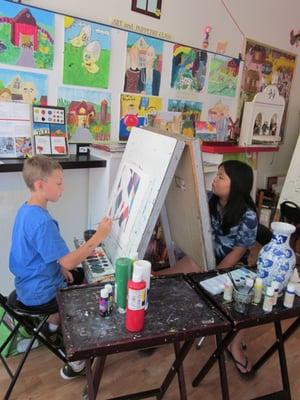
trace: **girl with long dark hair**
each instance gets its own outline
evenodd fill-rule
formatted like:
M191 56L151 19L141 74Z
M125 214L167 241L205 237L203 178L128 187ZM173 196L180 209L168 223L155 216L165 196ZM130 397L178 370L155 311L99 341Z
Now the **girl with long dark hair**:
M209 205L211 216L211 221L217 267L222 268L234 267L237 263L241 262L247 264L247 259L249 252L249 248L253 246L256 241L257 225L257 218L255 205L250 194L253 183L253 173L251 167L242 162L234 160L228 160L219 165L218 172L212 184L212 195L209 201ZM241 376L248 378L253 375L253 371L244 350L243 341L243 334L241 330L228 347L228 352L234 362L237 369Z

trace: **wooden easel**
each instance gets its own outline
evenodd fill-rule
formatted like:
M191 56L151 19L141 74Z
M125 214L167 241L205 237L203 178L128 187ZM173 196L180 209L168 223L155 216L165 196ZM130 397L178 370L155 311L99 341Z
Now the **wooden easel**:
M135 220L130 240L121 251L117 244L109 236L104 242L104 248L107 255L113 262L116 257L125 256L131 256L132 252L137 252L140 259L144 257L156 223L160 214L162 223L170 259L170 266L174 265L176 261L174 249L175 245L192 258L203 270L215 269L215 263L207 197L205 188L200 145L199 140L187 138L181 135L175 135L151 129L135 128L130 137L122 159L112 192L110 207L114 202L114 193L122 175L122 169L127 162L146 167L140 171L150 174L155 175L156 163L163 162L164 155L169 159L158 187L156 181L156 194L151 200L151 212L146 222L142 225L140 215L145 213L145 204L141 206L138 221ZM161 143L173 141L172 150L162 148ZM157 158L159 152L162 159Z

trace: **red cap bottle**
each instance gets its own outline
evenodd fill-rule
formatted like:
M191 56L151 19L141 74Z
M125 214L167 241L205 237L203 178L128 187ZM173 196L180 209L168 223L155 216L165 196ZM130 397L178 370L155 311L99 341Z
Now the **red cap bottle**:
M128 293L126 313L125 324L127 330L131 332L138 332L142 330L144 326L145 302L145 291L146 283L142 279L140 271L133 272L132 280L128 280Z

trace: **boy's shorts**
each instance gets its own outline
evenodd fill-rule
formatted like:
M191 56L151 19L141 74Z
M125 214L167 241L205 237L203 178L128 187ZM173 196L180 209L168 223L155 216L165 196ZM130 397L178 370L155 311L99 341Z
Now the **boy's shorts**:
M17 300L17 303L23 308L34 313L49 314L53 314L57 312L58 312L58 305L55 297L53 299L46 303L41 305L31 306L27 306L25 305L21 302ZM83 283L84 279L84 273L83 268L76 268L76 269L69 271L72 273L73 277L73 281L70 285L69 283L68 286L77 285L79 285Z

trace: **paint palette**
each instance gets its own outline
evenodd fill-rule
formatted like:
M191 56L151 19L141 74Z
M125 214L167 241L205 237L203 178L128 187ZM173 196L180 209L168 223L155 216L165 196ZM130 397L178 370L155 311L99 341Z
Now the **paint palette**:
M108 281L114 279L113 274L114 276L115 270L113 266L106 255L102 247L98 246L94 251L92 255L88 257L84 262L84 268L86 277L89 283Z
M65 110L63 107L45 106L33 106L33 122L39 123L56 124L65 124Z

